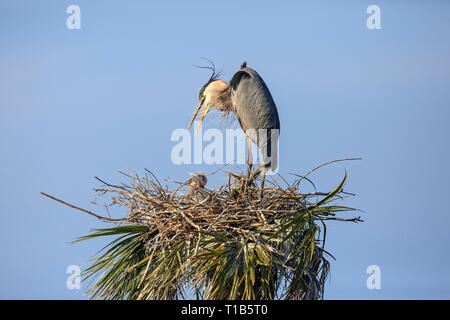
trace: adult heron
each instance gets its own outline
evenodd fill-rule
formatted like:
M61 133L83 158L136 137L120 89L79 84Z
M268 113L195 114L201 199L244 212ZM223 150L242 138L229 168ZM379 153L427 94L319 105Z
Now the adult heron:
M212 75L206 84L201 88L198 98L198 102L188 128L188 131L201 108L203 106L196 132L197 132L204 118L212 107L225 113L233 113L247 137L248 157L248 175L250 174L253 162L251 147L251 140L257 145L262 154L262 167L261 186L263 190L265 176L267 171L276 172L278 168L278 140L280 128L280 123L277 108L270 92L264 81L256 71L248 67L246 61L241 65L240 69L235 72L229 83L219 79L220 74L216 72L214 64L211 61L211 67L204 67L212 70Z

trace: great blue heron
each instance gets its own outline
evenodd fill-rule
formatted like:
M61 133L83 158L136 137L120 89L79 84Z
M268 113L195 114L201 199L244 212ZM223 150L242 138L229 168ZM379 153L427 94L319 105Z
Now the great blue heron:
M260 150L263 156L261 167L262 168L261 187L263 189L265 175L267 170L271 169L272 172L276 172L278 168L278 139L280 127L280 123L277 108L270 92L266 84L256 71L247 67L246 61L241 65L240 69L235 72L229 83L219 79L220 74L216 73L214 64L211 62L212 67L204 67L212 70L212 75L206 84L201 88L198 98L198 102L188 128L190 128L200 109L203 106L196 133L210 108L213 108L226 113L233 113L247 137L248 157L248 175L250 174L253 162L250 140L254 142Z

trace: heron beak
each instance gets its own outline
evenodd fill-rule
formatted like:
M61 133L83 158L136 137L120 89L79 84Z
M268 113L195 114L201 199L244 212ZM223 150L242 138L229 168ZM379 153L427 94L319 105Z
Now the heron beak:
M191 120L187 129L189 130L200 109L205 99L206 98L202 98L199 102L195 109L193 116Z
M210 110L210 106L204 106L201 114L199 120L195 134L197 134L197 132L198 132L204 118L209 111Z

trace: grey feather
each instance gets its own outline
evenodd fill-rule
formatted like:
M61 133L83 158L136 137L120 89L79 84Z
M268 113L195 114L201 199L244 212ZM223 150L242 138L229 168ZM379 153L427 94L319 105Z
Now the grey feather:
M256 71L250 68L245 67L238 70L233 76L231 80L231 98L235 111L237 117L243 130L248 134L251 140L256 144L263 154L265 167L271 166L273 170L278 168L278 163L276 163L278 146L272 146L273 141L278 145L278 139L280 127L280 123L277 108L270 92L264 81Z

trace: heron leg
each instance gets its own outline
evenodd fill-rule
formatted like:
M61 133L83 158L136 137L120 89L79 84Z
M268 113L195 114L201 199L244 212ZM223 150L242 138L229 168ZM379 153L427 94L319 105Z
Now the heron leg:
M265 168L262 168L261 176L261 180L260 195L260 199L262 199L263 195L264 186L265 180Z
M249 136L247 136L247 141L248 153L247 170L247 178L249 178L250 177L253 164L253 160L251 148L251 141Z

